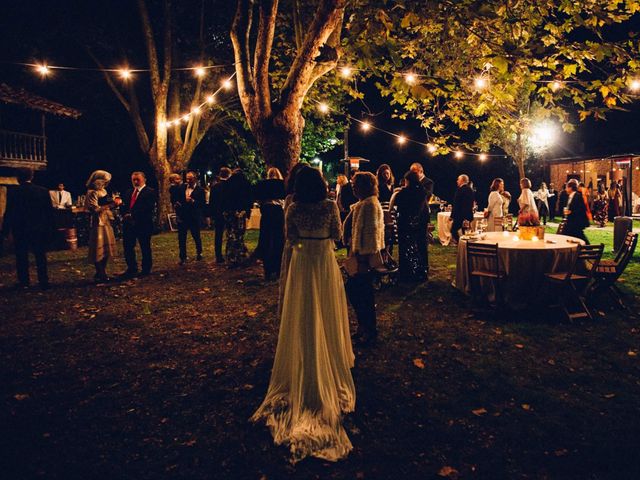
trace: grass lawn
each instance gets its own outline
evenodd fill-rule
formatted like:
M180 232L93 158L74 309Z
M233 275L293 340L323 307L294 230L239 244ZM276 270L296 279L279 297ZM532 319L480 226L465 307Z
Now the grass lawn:
M558 313L541 308L505 319L477 310L449 285L455 273L455 248L430 246L431 278L427 285L398 285L377 295L381 339L376 347L358 350L354 375L358 398L355 412L344 420L355 449L346 460L335 464L308 459L292 467L284 447L275 447L267 430L246 421L265 395L277 339L277 284L263 284L259 266L230 270L213 264L212 232L205 232L205 260L178 268L176 234L154 236L154 274L145 279L99 286L92 285L93 267L86 264L86 249L50 254L52 291L14 291L13 257L0 258L0 470L5 478L249 478L485 478L637 478L640 474L640 322L637 316L640 274L637 252L622 285L634 307L625 313L602 303L596 320L565 323ZM591 240L611 246L612 232L588 231ZM109 271L124 271L122 258Z

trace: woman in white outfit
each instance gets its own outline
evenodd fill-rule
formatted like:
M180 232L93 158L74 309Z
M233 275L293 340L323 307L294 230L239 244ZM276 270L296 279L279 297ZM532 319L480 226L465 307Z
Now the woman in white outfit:
M523 178L520 182L520 186L522 191L520 197L518 198L519 212L521 214L534 213L537 217L538 212L533 194L531 190L531 181L527 178Z
M502 195L504 188L504 181L500 178L495 178L492 183L490 189L490 193L488 199L487 217L488 226L487 231L500 231L503 229L496 226L496 219L502 219L505 199Z
M276 445L288 445L294 463L309 455L333 462L343 458L352 450L352 445L341 423L342 414L353 411L355 406L355 388L351 372L354 360L349 328L347 304L342 276L334 254L334 242L341 237L341 224L337 204L327 199L327 185L318 169L308 168L300 169L296 176L293 201L286 212L286 234L292 250L284 291L281 320L276 353L266 398L251 418L252 422L264 422L270 429Z

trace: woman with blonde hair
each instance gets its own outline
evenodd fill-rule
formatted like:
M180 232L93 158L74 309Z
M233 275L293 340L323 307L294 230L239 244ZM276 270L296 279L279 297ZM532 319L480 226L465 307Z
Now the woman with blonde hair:
M520 179L521 194L519 198L518 197L519 212L524 214L531 213L538 215L538 211L536 206L535 199L531 190L531 181L527 178Z
M116 250L114 232L111 223L115 219L111 210L121 203L118 199L112 199L108 194L106 189L111 179L111 174L103 169L93 172L86 183L88 189L85 199L85 207L90 214L90 231L88 256L89 262L93 263L96 269L95 280L99 282L105 282L110 280L106 272L106 267L109 259L115 256Z

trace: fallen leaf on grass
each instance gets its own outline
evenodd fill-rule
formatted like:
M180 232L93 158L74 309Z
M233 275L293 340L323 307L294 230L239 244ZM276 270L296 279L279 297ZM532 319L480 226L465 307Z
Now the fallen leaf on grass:
M480 409L476 409L472 410L472 413L477 416L481 416L487 413L487 410L484 408L478 408Z
M532 410L531 409L531 406L528 404L522 404L521 406L523 410L528 411Z
M556 363L554 359L550 359L546 362L550 365L555 365Z
M628 356L632 357L636 357L638 355L636 351L631 350L630 349L627 353Z
M522 344L515 344L514 346L519 349L523 349L524 347L524 345Z
M257 314L257 312L252 310L250 310L246 312L247 316L251 317L255 317Z
M28 399L29 397L29 395L27 394L15 394L14 397L14 399L18 401L22 401Z
M607 394L603 394L604 398L609 399L613 398L617 395L614 393L609 393Z
M458 476L459 472L454 468L450 466L444 466L438 471L438 475L442 477L447 477L454 478Z
M425 368L425 364L423 360L421 358L417 358L413 360L413 364L418 368L423 369Z
M559 449L555 451L554 454L559 457L561 456L565 456L568 454L568 450L566 449Z

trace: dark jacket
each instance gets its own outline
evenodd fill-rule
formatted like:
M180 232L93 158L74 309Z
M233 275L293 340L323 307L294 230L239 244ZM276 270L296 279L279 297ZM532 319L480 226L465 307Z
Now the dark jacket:
M358 200L355 196L350 182L341 187L338 197L338 203L341 211L349 214L351 205L355 204Z
M156 191L146 185L139 193L133 208L130 208L131 198L133 193L133 189L128 190L123 197L123 203L121 207L121 212L123 216L130 214L130 217L125 218L125 224L133 227L138 233L152 235L154 228L154 221L153 217L157 199Z
M233 174L229 179L225 181L226 185L224 186L222 202L222 212L231 212L246 211L249 216L253 204L252 197L252 189L251 185L246 177L241 171Z
M262 202L269 200L284 200L286 196L284 181L279 179L268 179L258 182L253 189L253 197L255 201Z
M559 214L563 214L563 209L567 206L568 196L567 192L564 189L559 193L558 198L557 210Z
M393 185L381 184L379 184L379 191L378 198L380 202L389 202L394 192L394 188Z
M455 194L453 204L451 215L451 219L454 221L473 220L473 208L475 195L469 184L465 184L458 188Z
M565 230L568 234L584 230L589 224L585 203L582 194L578 190L573 196L567 207L571 213L567 216L567 220Z
M9 188L7 195L7 206L4 218L3 230L6 235L10 230L15 239L36 238L47 240L53 232L54 220L54 212L48 190L32 183L27 182L18 186Z
M188 183L184 183L176 187L172 192L173 194L174 207L179 221L195 221L199 222L201 219L202 211L206 204L206 195L204 189L196 184L191 195L192 202L187 202L186 198L186 194Z
M409 229L425 229L429 221L429 211L425 195L422 186L418 185L414 187L404 187L395 195L394 204L397 210L398 226L400 230Z
M208 210L210 216L214 219L221 219L223 211L223 201L225 189L228 180L221 180L211 186L209 199Z

